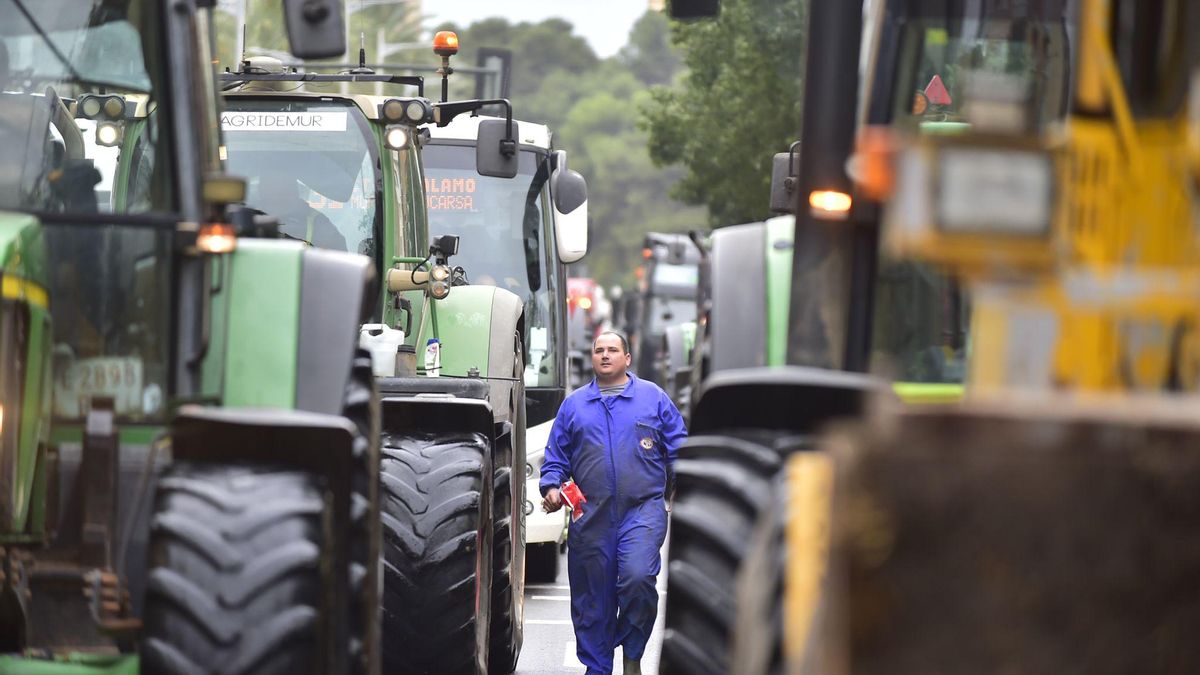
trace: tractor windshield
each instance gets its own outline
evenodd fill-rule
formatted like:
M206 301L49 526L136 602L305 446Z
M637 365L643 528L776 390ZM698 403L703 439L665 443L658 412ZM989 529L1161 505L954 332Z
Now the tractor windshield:
M101 187L105 166L97 167L97 147L119 147L135 118L146 118L157 102L154 83L162 81L161 62L151 57L158 48L157 2L81 2L0 0L0 131L0 208L29 211L93 213L110 208L107 191ZM130 211L171 211L173 204L167 162L156 163L148 156L143 178L147 192ZM152 115L148 120L155 141L161 138ZM92 103L83 106L81 96L92 95Z
M497 286L511 291L523 299L525 306L527 364L526 385L530 387L555 387L561 385L557 365L558 349L556 327L558 309L554 299L560 297L555 270L556 253L552 236L548 193L549 163L547 155L529 150L520 150L517 176L513 180L481 176L476 172L474 146L435 144L424 147L426 199L431 237L452 233L461 237L459 253L452 261L465 269L471 283Z
M279 219L282 233L290 237L303 240L317 247L372 255L379 228L377 153L366 118L353 102L323 98L246 98L238 96L226 98L226 110L221 117L228 171L248 179L247 205Z
M1063 117L1069 100L1071 40L1060 10L1058 20L993 15L944 19L913 19L902 29L896 85L893 91L895 123L902 127L917 126L922 132L953 132L974 122L1000 126L1013 131L1036 131Z
M874 92L890 91L888 122L901 129L924 134L962 133L980 122L1014 132L1038 132L1065 115L1069 97L1071 46L1067 3L1050 1L1034 9L978 7L947 18L945 3L929 3L932 9L900 19L894 81L876 85ZM922 262L893 260L881 255L875 291L872 370L897 380L916 383L963 383L969 337L970 303L960 284Z
M168 301L173 224L179 222L174 155L159 149L171 147L171 126L160 103L165 74L162 2L146 0L0 0L0 203L0 210L31 213L40 217L45 245L3 240L5 272L21 265L33 288L45 283L53 313L54 412L59 419L79 419L95 397L111 398L122 421L160 420L166 409L167 367L170 349Z

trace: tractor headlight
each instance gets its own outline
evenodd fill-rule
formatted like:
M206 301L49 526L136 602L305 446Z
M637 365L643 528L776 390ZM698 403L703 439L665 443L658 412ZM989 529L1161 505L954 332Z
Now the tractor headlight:
M428 122L432 120L432 107L429 102L421 99L412 99L405 106L405 115L410 123L415 124L420 124Z
M450 285L444 281L433 281L430 286L430 295L436 299L443 299L448 296L450 289Z
M404 102L399 99L389 99L380 105L380 115L387 123L397 123L401 121L404 113Z
M124 119L126 115L126 101L122 96L116 95L82 94L78 99L76 111L77 115L89 119L106 119L112 121Z
M445 281L449 279L451 275L451 272L449 267L445 265L436 265L431 268L430 275L431 279L435 281Z
M96 141L99 146L112 147L119 145L123 135L122 128L118 123L108 122L99 122L96 127Z
M1053 217L1053 195L1054 173L1052 158L1044 152L1012 149L993 149L962 147L944 147L939 154L937 193L937 222L943 231L956 234L1002 234L1022 236L1043 236L1049 232Z
M379 105L379 115L388 125L402 122L412 125L419 125L433 121L433 105L425 98L393 98L385 101Z
M400 150L406 147L409 141L409 134L408 129L403 126L397 125L391 125L386 128L384 139L386 146L393 150Z
M531 463L526 463L525 468L525 476L526 480L533 478L534 474L534 469Z

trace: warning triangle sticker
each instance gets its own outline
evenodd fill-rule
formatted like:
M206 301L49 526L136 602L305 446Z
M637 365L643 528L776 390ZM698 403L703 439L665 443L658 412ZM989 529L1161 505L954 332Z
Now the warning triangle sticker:
M935 74L925 89L924 93L931 104L947 106L952 105L952 100L940 76Z

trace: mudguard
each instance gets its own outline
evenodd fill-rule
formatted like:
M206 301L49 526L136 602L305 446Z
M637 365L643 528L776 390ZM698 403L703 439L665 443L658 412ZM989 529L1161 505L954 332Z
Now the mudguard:
M44 471L44 451L49 429L49 359L52 352L47 284L47 262L43 229L36 218L25 214L0 213L0 313L12 332L24 325L25 353L10 356L22 366L20 371L8 370L0 376L6 387L0 394L8 411L8 425L17 425L15 435L5 437L0 448L0 546L11 537L39 541L44 533L44 487L37 474ZM14 378L23 370L23 382ZM7 338L16 343L16 335Z
M890 389L881 380L861 374L804 367L790 366L730 370L712 375L704 384L692 413L689 432L692 436L719 430L744 429L758 429L810 434L832 419L859 415L864 412L871 397L875 395L890 395Z
M518 296L506 290L490 286L468 286L455 287L445 299L437 301L438 334L441 341L441 375L453 377L467 377L472 369L487 379L489 391L488 397L497 422L514 422L512 412L524 403L516 401L518 378L523 376L516 368L515 358L521 351L517 339L523 332L523 305ZM427 339L432 336L430 321L423 321L416 342L419 359Z
M223 403L229 407L265 407L302 410L325 414L340 414L360 325L369 315L376 297L373 262L365 256L312 248L293 241L243 239L218 274L224 278L219 292L215 294L213 335L205 368L206 390L211 390L211 379L220 378Z

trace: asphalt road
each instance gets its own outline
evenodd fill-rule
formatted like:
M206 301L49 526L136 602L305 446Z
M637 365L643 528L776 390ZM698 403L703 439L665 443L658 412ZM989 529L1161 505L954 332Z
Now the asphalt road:
M528 585L526 591L524 644L516 672L521 675L581 674L586 669L576 658L575 639L570 619L570 594L565 557L561 560L559 578L554 584ZM658 578L659 600L658 618L642 661L643 675L657 675L662 640L665 597L665 546L662 554L664 558L663 571ZM621 675L622 654L618 647L614 657L614 675Z

